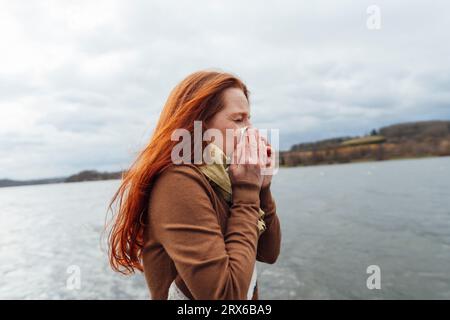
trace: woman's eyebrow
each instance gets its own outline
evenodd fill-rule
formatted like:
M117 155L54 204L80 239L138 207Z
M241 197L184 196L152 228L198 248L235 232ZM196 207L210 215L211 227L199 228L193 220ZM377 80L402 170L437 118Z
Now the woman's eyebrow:
M229 114L232 116L243 115L244 117L244 115L248 117L249 119L250 117L250 115L246 112L236 112Z

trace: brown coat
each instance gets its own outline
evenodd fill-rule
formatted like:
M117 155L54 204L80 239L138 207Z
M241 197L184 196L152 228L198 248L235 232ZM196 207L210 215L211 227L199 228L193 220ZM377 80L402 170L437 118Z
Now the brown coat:
M150 198L143 256L144 274L153 299L167 299L169 285L174 280L183 293L191 299L203 300L224 299L240 299L245 300L256 260L271 264L275 262L280 252L281 232L275 204L269 188L261 189L254 183L246 182L234 184L232 190L233 202L231 206L214 190L204 175L195 165L172 165L161 173L153 185ZM267 229L258 239L257 220L259 206L266 212L265 219ZM257 287L254 292L253 299L258 299Z

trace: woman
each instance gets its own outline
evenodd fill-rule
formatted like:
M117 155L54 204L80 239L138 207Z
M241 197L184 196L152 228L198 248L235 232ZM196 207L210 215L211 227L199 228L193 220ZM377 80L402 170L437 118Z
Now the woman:
M269 151L266 159L254 150L270 150L270 145L253 129L236 145L239 129L251 126L247 87L240 80L231 74L212 71L200 71L190 75L175 87L168 98L149 144L142 150L133 164L123 177L122 183L111 203L118 205L118 211L111 230L109 240L111 265L114 270L127 274L143 270L152 299L258 299L256 261L273 264L279 255L281 237L280 226L270 188L272 176L261 174L261 169L274 163ZM202 134L210 128L226 135L231 130L233 138L222 141L202 141L201 148L207 155L235 161L230 163L195 163L194 152L183 154L184 163L175 164L173 158L174 151L179 142L173 139L173 133L181 129L194 136L194 122L201 121Z

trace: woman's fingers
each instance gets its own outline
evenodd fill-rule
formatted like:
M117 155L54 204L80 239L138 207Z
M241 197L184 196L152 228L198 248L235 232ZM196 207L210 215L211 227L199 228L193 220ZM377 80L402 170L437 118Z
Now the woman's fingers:
M261 135L260 134L259 155L260 155L261 163L263 167L267 167L271 165L271 161L272 161L271 157L272 153L272 149L265 136Z
M270 144L265 136L260 136L261 140L265 142L264 143L268 146L270 146Z
M257 164L258 162L258 134L257 129L253 128L252 128L248 130L248 149L247 147L248 155L248 163L253 164Z
M242 135L242 139L239 139L238 143L235 148L233 159L234 163L245 164L257 164L264 168L270 166L272 162L272 149L270 145L267 140L267 138L260 134L256 128L250 128L246 131L241 133Z

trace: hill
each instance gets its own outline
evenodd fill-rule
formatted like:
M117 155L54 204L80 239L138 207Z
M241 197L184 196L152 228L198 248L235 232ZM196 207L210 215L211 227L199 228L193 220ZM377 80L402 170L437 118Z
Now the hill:
M280 152L280 165L285 166L310 165L321 164L343 163L357 161L362 161L385 160L403 158L412 158L432 156L450 156L450 121L421 121L396 124L383 127L378 130L373 129L370 135L355 137L344 137L322 140L314 142L297 144L291 147L290 151Z
M0 188L3 187L24 186L27 185L50 184L55 183L65 183L87 181L109 180L112 179L120 179L122 175L122 172L100 172L93 170L85 170L73 175L68 177L52 178L47 179L25 180L18 180L4 179L0 179Z

